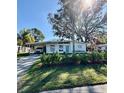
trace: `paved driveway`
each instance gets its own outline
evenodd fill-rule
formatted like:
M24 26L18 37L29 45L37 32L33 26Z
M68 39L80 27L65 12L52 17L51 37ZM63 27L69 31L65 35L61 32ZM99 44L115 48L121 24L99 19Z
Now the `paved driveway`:
M27 70L38 58L39 57L41 56L37 55L30 55L30 56L18 58L17 63L17 80L18 80L25 74Z

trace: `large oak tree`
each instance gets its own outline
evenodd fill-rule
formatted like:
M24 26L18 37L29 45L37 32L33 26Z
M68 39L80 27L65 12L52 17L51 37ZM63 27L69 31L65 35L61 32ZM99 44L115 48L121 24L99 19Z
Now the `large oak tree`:
M106 31L107 14L106 9L106 0L89 0L89 2L86 2L86 0L59 0L59 4L61 7L61 8L57 10L57 12L53 14L51 12L48 16L48 19L51 24L53 28L54 35L64 38L68 38L73 40L73 50L74 48L74 44L75 40L79 40L88 43L94 42L93 40L101 33L105 31Z

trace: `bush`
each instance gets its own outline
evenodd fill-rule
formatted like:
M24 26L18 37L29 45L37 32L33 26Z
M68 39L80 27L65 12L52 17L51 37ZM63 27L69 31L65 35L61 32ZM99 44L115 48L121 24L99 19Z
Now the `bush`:
M92 54L92 60L90 61L95 62L100 62L107 61L107 52L92 52L91 56Z
M67 64L72 62L71 57L73 55L64 54L66 55L63 55L62 63Z
M85 53L86 54L81 54L80 57L81 55L80 59L81 57L81 62L83 63L87 63L89 60L90 55L89 57L89 55Z
M71 64L69 63L74 64L78 64L82 63L80 64L95 63L100 63L104 61L105 63L107 60L107 53L105 52L93 52L91 53L77 54L72 54L74 55L70 54L61 54L57 53L51 54L43 54L41 57L41 62L44 64Z
M44 55L46 54L44 52L40 59L42 60L40 61L44 64L47 64L48 63L47 59L48 61L48 55Z
M107 52L104 52L104 58L106 62L107 60Z
M41 57L41 62L44 64L60 64L62 61L63 57L64 56L58 53L51 54L47 54L46 56L45 52Z
M54 53L51 57L51 60L53 64L60 64L63 58L63 56L62 55L58 53Z
M99 58L98 59L99 55L98 57L98 52L92 52L91 56L92 54L92 62L97 62L97 61Z
M81 62L81 56L78 54L74 54L74 56L73 54L71 58L73 63L76 64L80 64Z

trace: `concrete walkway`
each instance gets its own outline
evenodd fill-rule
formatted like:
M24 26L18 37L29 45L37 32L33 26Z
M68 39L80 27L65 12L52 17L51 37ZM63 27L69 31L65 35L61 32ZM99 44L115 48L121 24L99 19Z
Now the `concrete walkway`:
M17 80L19 80L26 72L31 65L36 61L39 56L40 55L30 55L30 56L18 58L17 63Z
M107 93L107 85L105 84L103 85L97 85L93 86L79 87L67 89L62 89L49 91L39 92L42 93Z

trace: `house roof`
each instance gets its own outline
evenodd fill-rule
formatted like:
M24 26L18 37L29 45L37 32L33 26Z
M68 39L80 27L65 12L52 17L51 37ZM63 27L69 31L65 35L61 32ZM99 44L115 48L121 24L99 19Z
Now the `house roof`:
M51 40L53 41L49 41L43 42L47 44L56 43L69 43L74 41L71 40ZM77 43L85 43L83 42L75 41Z
M51 43L68 43L72 41L70 40L50 40L52 41L47 41L45 42L46 44Z
M101 47L106 46L107 46L107 44L99 44L95 46Z
M73 41L71 40L52 40L50 41L46 41L40 42L30 43L25 44L27 45L38 45L49 44L62 43L69 43ZM75 41L77 43L83 43L85 42L81 42Z

